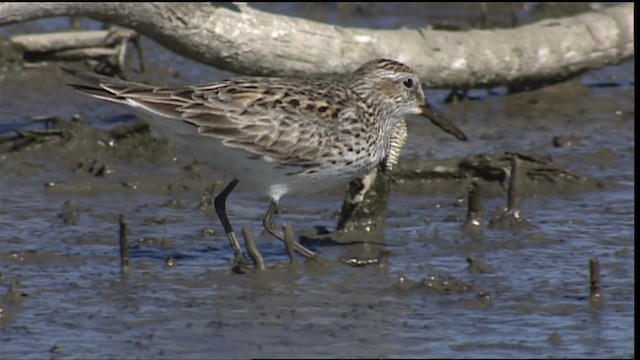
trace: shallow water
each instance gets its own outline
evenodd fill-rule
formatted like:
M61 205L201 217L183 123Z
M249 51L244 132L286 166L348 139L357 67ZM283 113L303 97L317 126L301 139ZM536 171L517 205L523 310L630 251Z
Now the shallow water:
M406 181L393 185L381 242L350 245L310 244L326 260L288 266L283 244L261 233L260 221L268 202L242 187L228 199L229 215L237 231L246 225L258 233L258 244L271 270L240 276L229 271L230 248L210 206L206 206L207 186L218 180L216 191L230 178L203 166L190 167L190 157L152 140L148 148L105 149L95 143L62 147L47 143L16 154L2 153L0 187L1 282L6 285L19 278L19 292L13 302L4 297L0 354L4 358L214 358L279 357L537 357L634 357L634 150L634 61L585 74L579 79L531 92L505 96L482 96L482 100L443 105L446 92L429 90L426 95L469 135L469 143L458 142L417 121L411 121L404 157L443 158L498 151L526 151L548 156L574 171L607 184L597 191L547 188L524 199L523 215L532 225L516 231L485 227L480 237L467 236L461 229L466 213L466 185L452 182L445 191L437 184ZM28 126L30 117L45 114L68 118L79 112L88 122L106 128L129 119L125 109L77 95L62 85L64 80L49 68L7 74L2 82L1 123L4 129ZM320 226L333 230L342 197L342 188L324 194L284 197L278 221L291 221L297 231ZM168 63L183 75L174 82L194 82L200 70L211 74L211 81L228 75L164 52L147 41L160 77ZM119 271L118 215L122 213L128 222L132 272L124 276ZM600 260L604 299L602 308L589 303L589 258ZM352 268L340 263L337 258L376 253L382 248L391 251L386 265ZM484 223L506 203L503 194L487 193L483 199ZM88 168L92 159L113 170L107 177L95 177ZM471 271L466 260L470 256L484 262L487 272ZM554 148L552 138L563 134L572 144ZM393 24L399 20L388 14L374 26ZM168 256L174 256L176 266L164 266ZM446 289L433 285L443 279L449 279ZM340 24L340 17L329 11L327 17ZM616 86L597 86L606 80ZM288 11L310 11L301 6Z

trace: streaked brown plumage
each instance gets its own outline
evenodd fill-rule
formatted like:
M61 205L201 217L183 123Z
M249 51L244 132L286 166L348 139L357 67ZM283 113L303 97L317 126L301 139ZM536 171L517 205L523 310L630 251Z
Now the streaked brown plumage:
M355 71L346 82L274 78L244 77L201 85L170 87L156 87L68 69L64 70L82 80L85 84L71 84L74 88L95 97L127 105L151 126L178 146L188 149L198 159L233 175L236 179L216 198L216 209L236 254L236 261L245 261L226 215L225 206L226 197L239 181L251 184L255 191L269 195L272 201L264 220L265 228L274 235L279 237L271 225L271 218L281 196L287 193L319 191L348 181L369 171L389 155L391 130L409 114L420 114L429 118L438 126L462 140L466 140L465 135L426 102L418 77L405 65L392 60L377 59L366 63ZM296 243L297 250L310 258L316 254Z

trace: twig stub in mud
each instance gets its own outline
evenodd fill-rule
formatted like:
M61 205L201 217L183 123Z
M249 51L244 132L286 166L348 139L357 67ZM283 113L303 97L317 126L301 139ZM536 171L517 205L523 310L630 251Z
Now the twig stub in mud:
M602 286L600 274L600 266L598 258L594 258L589 259L590 279L590 292L589 299L592 305L598 307L602 306L603 297L602 294Z
M511 167L503 170L509 174L509 186L507 190L507 209L490 220L489 226L493 228L514 229L525 227L530 225L529 221L525 220L522 215L522 208L524 193L524 187L526 172L522 167L522 162L518 155L513 155L511 159Z
M252 232L249 228L245 226L242 230L243 231L243 235L248 253L254 264L254 269L259 270L265 270L266 268L264 260L255 243L255 239Z
M119 240L120 250L121 270L124 274L130 271L129 258L129 254L127 234L127 226L126 221L122 213L119 216Z
M466 230L475 230L481 228L483 224L482 223L483 214L482 207L482 203L480 195L480 185L478 181L474 181L469 185L468 202L468 206L467 217L465 223L462 227Z
M295 236L291 224L286 221L283 225L284 240L288 257L291 264L297 263L297 259L295 253L295 246L294 248Z
M523 199L523 185L525 178L522 173L522 163L517 155L514 155L511 160L511 174L509 184L507 202L507 211L512 212L516 218L520 218L522 209Z

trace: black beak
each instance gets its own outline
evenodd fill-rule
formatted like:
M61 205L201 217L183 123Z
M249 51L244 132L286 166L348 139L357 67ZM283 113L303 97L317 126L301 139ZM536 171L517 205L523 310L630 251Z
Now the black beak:
M466 135L458 128L452 123L441 113L435 108L426 101L425 104L421 106L421 115L429 119L433 124L437 126L444 131L454 136L459 140L466 141L467 139Z

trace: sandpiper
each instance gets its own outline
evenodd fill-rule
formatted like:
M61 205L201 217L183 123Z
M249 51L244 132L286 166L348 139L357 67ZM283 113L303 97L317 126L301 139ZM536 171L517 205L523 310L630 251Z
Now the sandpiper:
M416 114L426 117L443 130L464 141L467 137L426 101L419 78L408 66L390 59L375 59L359 67L344 82L262 77L243 77L199 85L161 87L126 81L77 70L62 68L82 81L82 84L70 84L73 88L97 98L126 105L154 129L178 146L188 149L195 158L235 177L215 199L214 206L235 254L234 261L239 264L248 263L226 214L226 199L239 182L250 184L257 193L268 195L271 201L263 220L264 227L272 235L282 240L272 221L280 197L288 193L317 192L347 182L370 171L389 155L391 130L407 115ZM295 249L305 257L315 257L315 253L296 242Z

